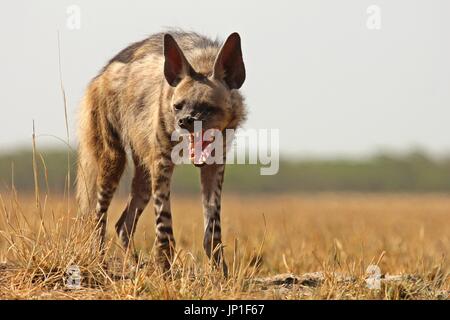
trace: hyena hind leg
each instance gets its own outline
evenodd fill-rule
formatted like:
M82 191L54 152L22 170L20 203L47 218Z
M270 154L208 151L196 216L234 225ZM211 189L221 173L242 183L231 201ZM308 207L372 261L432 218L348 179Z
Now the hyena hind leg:
M135 168L135 172L132 183L131 190L131 197L121 216L115 226L117 234L121 240L124 247L127 251L130 247L130 240L132 240L136 227L138 221L141 215L148 203L151 197L151 184L150 175L147 169L134 157Z
M102 250L104 247L105 237L106 233L107 211L110 205L113 196L116 190L125 167L126 161L126 152L120 147L114 147L102 152L98 160L98 167L99 169L97 179L97 199L95 212L97 216L98 226L97 224L100 234L100 239Z

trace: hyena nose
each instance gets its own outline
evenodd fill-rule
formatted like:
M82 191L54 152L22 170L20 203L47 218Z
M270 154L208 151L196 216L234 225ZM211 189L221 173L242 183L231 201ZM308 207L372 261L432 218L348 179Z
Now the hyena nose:
M194 125L195 118L191 116L187 116L178 120L178 124L181 128L185 129L190 130L193 128L193 123Z

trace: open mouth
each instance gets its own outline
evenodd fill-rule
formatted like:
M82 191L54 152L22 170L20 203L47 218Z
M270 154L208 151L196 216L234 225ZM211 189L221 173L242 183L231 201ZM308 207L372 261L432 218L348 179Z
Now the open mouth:
M213 149L211 145L214 139L208 139L208 141L204 140L204 130L196 131L190 134L190 144L189 148L190 154L190 158L192 162L195 166L200 167L206 164L207 159L212 156L212 149Z

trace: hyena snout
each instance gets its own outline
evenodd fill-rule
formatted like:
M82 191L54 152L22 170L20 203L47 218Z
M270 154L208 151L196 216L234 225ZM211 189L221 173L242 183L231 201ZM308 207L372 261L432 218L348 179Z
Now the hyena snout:
M194 122L199 120L197 118L190 115L188 115L178 119L178 125L180 128L188 130L190 132L194 131Z

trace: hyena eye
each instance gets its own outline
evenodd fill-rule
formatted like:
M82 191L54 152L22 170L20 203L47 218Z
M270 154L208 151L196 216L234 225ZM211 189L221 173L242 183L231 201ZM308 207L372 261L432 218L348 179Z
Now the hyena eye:
M179 111L182 110L184 104L185 103L182 102L174 104L174 106L173 106L175 110Z

